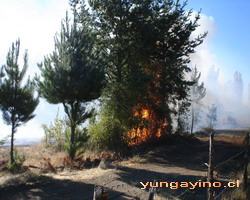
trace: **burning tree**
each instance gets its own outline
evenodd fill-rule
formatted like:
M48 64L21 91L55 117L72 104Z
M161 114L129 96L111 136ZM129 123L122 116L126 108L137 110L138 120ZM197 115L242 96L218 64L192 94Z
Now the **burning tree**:
M195 52L194 48L201 44L207 33L205 33L192 40L190 38L191 33L197 28L200 15L196 15L195 20L190 20L193 11L186 12L185 9L186 4L180 4L173 1L163 1L161 4L160 1L148 1L140 4L140 6L136 6L136 8L140 7L141 11L145 11L147 7L147 13L150 13L151 18L150 22L144 23L145 30L151 28L153 37L147 37L146 33L142 32L141 35L144 48L148 50L147 58L149 63L143 67L150 76L151 74L151 80L148 86L148 92L147 92L149 99L151 112L153 112L155 116L152 118L148 118L158 127L154 131L154 133L150 132L155 136L159 135L159 128L161 134L165 131L170 132L172 131L172 115L176 114L175 105L180 101L188 97L189 87L193 82L185 80L185 73L190 71L190 68L187 66L190 61L190 54ZM150 38L153 43L147 43ZM155 119L159 123L154 123ZM148 19L146 15L144 19Z
M105 1L97 0L90 0L89 5L96 22L95 26L99 33L100 49L105 50L107 59L106 72L108 79L108 85L104 97L103 107L107 110L106 114L126 125L128 132L124 134L128 136L130 143L136 143L160 136L167 132L172 132L172 117L176 112L175 107L178 101L187 98L189 87L192 83L185 80L185 73L190 71L188 64L190 61L190 54L195 52L194 48L201 44L206 35L206 32L194 39L189 38L191 34L198 27L199 14L196 15L194 20L191 20L192 11L185 11L186 2L182 4L173 0L149 0L145 1L121 0L116 1L110 0ZM81 11L79 14L84 15Z

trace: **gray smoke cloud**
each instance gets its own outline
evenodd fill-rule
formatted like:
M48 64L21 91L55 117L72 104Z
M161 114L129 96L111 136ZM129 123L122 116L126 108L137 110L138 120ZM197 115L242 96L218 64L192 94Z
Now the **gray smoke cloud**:
M206 116L208 111L208 107L214 104L217 106L217 119L216 128L220 129L231 128L245 128L250 127L250 83L249 85L242 80L242 74L235 69L235 73L232 77L228 77L222 70L223 66L220 66L218 60L217 56L210 50L209 46L210 42L216 35L216 22L214 18L201 13L200 26L193 34L192 38L196 37L200 34L204 32L208 31L208 37L205 39L203 44L196 49L196 53L191 55L191 67L197 66L198 69L201 73L201 77L200 81L204 82L206 89L207 93L203 101L204 107L203 105L202 111L199 118L200 118L199 123L195 130L197 130L202 127L207 127L207 121Z

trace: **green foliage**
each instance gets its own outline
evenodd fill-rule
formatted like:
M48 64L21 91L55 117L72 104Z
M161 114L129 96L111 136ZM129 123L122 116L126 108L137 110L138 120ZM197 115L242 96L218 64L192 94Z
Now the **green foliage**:
M66 134L68 135L69 131L70 133L70 129L67 125L66 121L58 118L58 115L57 115L54 121L54 122L49 125L43 124L42 127L44 131L45 135L42 141L46 146L47 147L53 148L59 151L64 151L65 149L66 138Z
M80 154L84 153L85 150L87 146L86 145L89 138L89 134L87 129L85 128L83 128L77 127L75 131L75 143L72 145L70 141L70 135L71 137L70 131L66 131L66 141L64 145L64 147L68 154L72 151L76 154L80 155Z
M74 158L79 135L76 130L87 118L91 117L93 110L87 110L87 106L89 102L100 97L102 89L104 86L104 79L105 77L103 68L102 55L101 56L102 51L97 51L95 47L97 39L94 29L91 29L91 18L87 14L79 20L75 8L73 9L74 15L73 23L71 25L67 14L61 26L61 30L60 34L57 34L55 38L55 50L49 56L45 57L43 63L39 65L41 72L42 80L37 79L38 90L42 97L46 99L48 102L53 104L62 103L66 114L67 115L70 128L70 148L69 153L71 158Z
M11 141L11 151L10 156L12 165L14 162L14 157L13 153L14 143L14 134L18 127L26 123L34 117L34 112L39 102L38 97L34 97L35 89L33 81L32 82L29 78L23 86L22 82L24 77L26 73L28 66L28 55L26 50L24 55L23 66L22 70L20 70L18 62L20 45L20 40L17 40L15 44L14 42L7 55L6 61L6 65L3 65L1 69L0 94L0 108L3 113L3 118L5 123L12 126Z
M20 40L17 40L15 44L13 42L12 46L7 55L6 65L3 65L1 70L4 74L0 83L0 107L3 113L3 118L6 124L10 125L14 124L15 129L25 123L32 119L35 115L33 113L39 102L38 97L34 99L34 94L35 90L33 82L29 79L22 88L22 81L26 73L28 66L28 55L26 50L24 57L24 62L22 70L20 72L18 61L20 44Z
M93 10L93 15L95 18L95 26L98 31L100 40L98 48L106 51L105 60L106 58L106 66L105 71L107 75L107 88L103 94L104 100L102 106L109 112L105 115L110 117L110 119L114 118L120 121L123 126L132 126L136 123L133 119L133 108L140 103L147 103L147 85L151 77L146 72L144 68L145 62L147 61L143 55L141 44L141 40L137 38L137 34L134 29L135 27L128 25L132 24L138 25L136 21L138 17L132 16L135 15L128 10L132 7L131 2L119 1L90 1L90 5Z
M121 123L118 119L115 119L108 116L104 116L102 115L100 120L95 124L91 124L89 128L90 137L89 144L90 148L92 148L98 150L107 150L105 151L112 150L110 151L120 150L126 147L127 145L127 139L125 133L127 133L127 130Z
M67 120L59 119L57 115L54 121L54 122L49 125L43 124L42 127L44 130L45 135L42 141L46 146L54 149L58 151L67 151L67 153L70 153L70 151L74 151L74 155L77 151L80 154L84 152L85 148L85 144L89 138L88 133L86 128L84 128L76 127L75 134L75 143L72 145L70 141L71 137L70 127L68 122Z
M7 169L11 172L14 173L18 173L22 171L22 167L24 162L25 162L26 159L24 155L22 155L18 154L18 153L17 149L14 149L14 162L7 165Z
M55 49L53 53L45 57L43 63L39 64L39 67L42 73L43 80L38 82L39 90L41 94L48 102L53 104L62 103L71 105L75 102L85 102L90 101L99 97L103 86L104 74L102 66L101 56L96 52L94 47L96 38L94 33L87 27L80 26L75 19L72 25L70 25L70 21L67 15L61 26L61 32L55 36Z
M9 137L10 136L7 136L1 140L0 141L0 146L5 144L7 140Z
M196 15L194 20L191 20L192 11L185 11L186 2L182 4L173 0L125 1L126 0L115 1L109 0L105 1L97 0L91 0L89 3L96 21L96 29L100 30L99 35L101 41L100 47L106 50L107 54L106 56L108 63L106 71L108 79L108 95L110 112L116 118L123 124L123 120L131 120L133 125L133 109L135 105L142 104L148 104L155 112L159 121L166 121L168 124L167 128L171 131L172 123L172 114L176 114L175 107L178 101L185 99L188 95L189 87L193 84L185 79L185 73L190 71L188 64L190 61L190 54L194 53L194 48L201 44L207 33L199 35L195 40L190 38L191 33L198 27L198 22L200 15Z

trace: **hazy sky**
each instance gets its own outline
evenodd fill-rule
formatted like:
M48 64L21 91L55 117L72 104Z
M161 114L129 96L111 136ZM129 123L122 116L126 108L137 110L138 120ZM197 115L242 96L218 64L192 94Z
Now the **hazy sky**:
M192 56L192 62L197 65L202 74L204 80L209 69L214 66L220 69L220 81L224 83L233 78L233 73L237 70L242 73L245 86L250 82L250 41L249 37L250 29L250 16L249 12L250 0L240 0L236 1L224 0L189 0L188 8L193 8L195 12L202 8L202 13L200 21L201 25L193 36L205 31L210 32L204 43L197 49L197 53ZM6 55L11 44L19 37L21 41L21 50L28 49L29 55L29 73L32 77L38 70L36 63L42 61L43 56L51 52L54 46L53 38L55 33L60 30L61 19L65 16L65 12L69 8L67 0L0 0L0 65L5 64L6 59ZM16 137L20 138L39 137L43 135L41 124L50 122L55 118L58 106L53 106L48 104L42 99L36 113L37 117L29 122L23 127L19 128ZM6 127L0 119L0 138L10 133L10 127ZM62 107L60 107L60 112L63 113Z

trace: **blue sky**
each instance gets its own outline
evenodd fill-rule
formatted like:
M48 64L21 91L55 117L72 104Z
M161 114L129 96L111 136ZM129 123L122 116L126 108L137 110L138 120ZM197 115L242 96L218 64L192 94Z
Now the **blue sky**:
M187 9L192 8L198 12L202 7L202 13L200 21L201 25L196 32L196 35L205 31L210 32L204 43L197 49L197 53L191 57L192 63L197 65L202 74L204 80L209 69L214 66L220 69L220 80L225 83L233 78L233 73L237 70L242 73L245 86L245 90L250 81L250 41L249 37L250 29L250 16L249 12L250 4L250 0L240 0L236 1L226 0L189 0ZM54 44L53 39L54 35L60 28L60 21L65 15L66 9L69 9L68 0L0 0L0 66L4 64L6 55L11 44L20 36L21 42L21 50L28 49L29 53L29 68L28 73L32 76L39 71L35 63L42 61L43 56L51 52ZM41 124L46 123L50 123L55 117L57 112L58 106L50 105L42 100L36 112L37 117L29 122L18 130L16 137L40 137L44 134L41 128ZM0 138L10 133L10 129L0 120ZM62 105L59 112L63 115Z
M202 11L205 15L213 17L215 26L215 30L212 38L209 42L209 49L216 55L218 63L223 72L227 74L226 77L230 78L236 69L242 73L246 85L250 82L250 19L250 15L249 11L250 5L250 0L240 0L236 1L224 0L189 0L188 8L193 8L194 10L198 10L202 7Z

